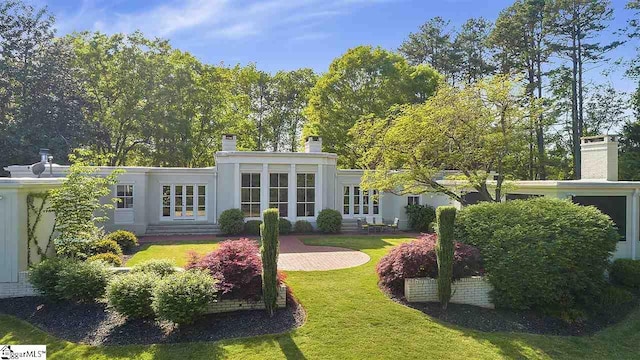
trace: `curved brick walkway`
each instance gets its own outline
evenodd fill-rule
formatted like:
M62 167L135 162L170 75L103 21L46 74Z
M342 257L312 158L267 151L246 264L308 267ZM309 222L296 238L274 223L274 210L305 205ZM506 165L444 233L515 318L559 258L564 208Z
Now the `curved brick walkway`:
M283 270L302 271L318 271L340 269L353 267L361 265L369 261L370 257L366 254L362 252L350 249L336 247L322 246L308 246L303 243L295 236L280 236L280 251L278 263L278 268Z

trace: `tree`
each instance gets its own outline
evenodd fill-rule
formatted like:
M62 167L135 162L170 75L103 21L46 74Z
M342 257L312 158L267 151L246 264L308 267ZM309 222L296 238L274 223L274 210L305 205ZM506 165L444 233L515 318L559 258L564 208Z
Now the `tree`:
M620 180L625 180L640 181L640 167L637 165L640 164L640 121L624 124L620 140L619 157L619 176Z
M495 68L489 61L491 57L489 51L487 44L489 34L492 24L483 18L470 18L462 26L453 43L453 48L459 60L459 67L460 77L462 81L468 84L477 81L494 72Z
M7 165L19 163L29 163L37 161L38 148L49 148L53 154L66 154L90 138L86 135L88 128L81 111L83 103L82 94L75 82L75 69L70 65L73 54L68 42L55 38L54 20L51 14L44 8L38 9L17 1L2 1L0 5L0 146L3 150L0 154L0 173L5 172L1 169ZM65 163L67 157L59 156L56 161Z
M555 52L568 59L571 65L571 104L573 171L574 178L580 179L580 138L583 134L584 128L584 65L588 62L603 61L607 52L619 45L619 40L604 44L600 43L597 38L601 31L606 28L606 23L613 19L613 11L609 0L598 1L584 0L550 0L548 4L550 17L549 30L555 40L551 46Z
M434 92L439 76L435 71L427 67L410 67L401 56L381 49L368 46L360 46L349 50L342 56L333 61L328 72L321 76L311 91L305 114L308 120L303 130L303 137L313 135L322 136L324 150L339 154L338 162L341 167L356 167L363 148L354 145L353 137L349 134L349 130L361 117L371 115L383 117L392 105L420 102Z
M624 93L618 91L610 84L600 84L595 86L585 104L585 113L584 128L583 132L585 136L595 136L603 134L607 134L616 129L627 120L627 112L629 108L629 97Z
M483 199L490 201L500 201L504 182L512 171L508 166L510 158L521 152L527 113L521 104L529 100L522 93L520 84L504 75L500 75L460 88L443 85L424 104L400 106L388 117L360 121L352 130L352 137L366 141L374 139L361 161L369 166L361 183L362 189L378 189L400 194L418 194L428 192L439 192L464 203L461 192L470 188L479 192ZM455 177L457 186L450 187L437 180L445 170L458 170L460 175ZM491 181L496 173L496 182Z

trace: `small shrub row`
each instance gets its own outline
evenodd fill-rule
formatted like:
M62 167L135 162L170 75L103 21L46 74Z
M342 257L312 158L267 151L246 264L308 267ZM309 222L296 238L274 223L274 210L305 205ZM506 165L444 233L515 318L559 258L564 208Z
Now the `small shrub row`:
M245 222L243 212L239 209L229 209L224 211L220 214L219 221L220 228L223 234L228 235L238 235L243 233L247 235L257 236L260 235L260 230L261 220L249 220ZM287 218L280 218L279 225L279 233L285 235L292 232L299 233L309 233L313 232L313 227L307 220L299 220L292 224ZM336 225L336 220L328 220L327 230L341 227L341 215L337 212L340 217L340 225ZM331 217L325 214L323 217ZM335 214L332 215L335 219ZM328 232L335 232L333 231L325 231Z
M101 261L88 262L62 258L64 259L46 259L31 269L29 275L30 281L36 289L46 296L55 299L64 299L74 301L81 301L85 302L100 298L104 295L106 286L113 275L105 263Z
M116 260L116 257L120 258L124 252L128 252L138 245L137 237L132 233L128 231L120 230L113 232L105 236L101 229L97 229L92 232L81 233L76 237L60 237L54 241L56 252L59 257L71 258L81 260L103 260L114 266L121 266L122 260Z

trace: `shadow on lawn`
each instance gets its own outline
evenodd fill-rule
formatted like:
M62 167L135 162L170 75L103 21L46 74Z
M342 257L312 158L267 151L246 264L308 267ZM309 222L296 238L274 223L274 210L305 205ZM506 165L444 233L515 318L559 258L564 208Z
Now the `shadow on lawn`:
M287 359L306 359L306 358L295 342L291 337L291 333L287 333L277 337L276 340L281 350Z

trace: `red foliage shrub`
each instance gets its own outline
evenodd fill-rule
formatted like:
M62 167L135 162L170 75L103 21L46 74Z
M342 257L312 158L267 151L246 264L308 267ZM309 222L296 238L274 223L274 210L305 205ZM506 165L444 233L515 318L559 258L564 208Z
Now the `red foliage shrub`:
M436 278L438 273L437 266L437 260L435 252L436 234L423 234L420 238L408 243L404 243L394 248L380 260L376 267L380 283L389 290L397 294L402 294L404 290L404 278L428 277ZM481 274L482 270L482 263L479 250L472 246L456 242L454 255L453 280L457 280L461 278Z
M258 245L255 241L245 238L237 240L228 240L221 243L219 248L201 258L196 253L190 253L186 269L196 268L209 270L213 277L219 280L217 287L222 298L233 299L256 299L261 297L262 288L261 279L262 265Z

